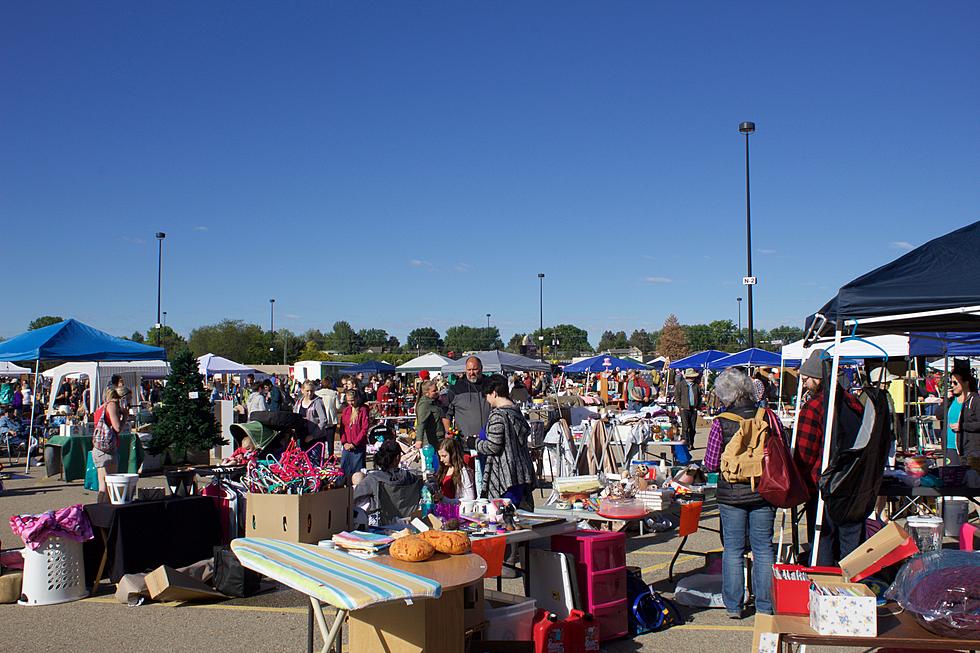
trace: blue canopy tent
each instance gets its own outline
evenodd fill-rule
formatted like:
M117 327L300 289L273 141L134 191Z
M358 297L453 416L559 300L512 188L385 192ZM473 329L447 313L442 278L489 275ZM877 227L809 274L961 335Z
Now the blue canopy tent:
M363 363L349 367L343 368L343 373L347 374L354 373L376 374L387 373L393 373L397 371L396 367L387 363L379 361L368 361Z
M632 369L647 370L651 367L630 359L623 359L605 354L601 354L572 364L566 365L563 369L566 374L573 373L601 372L615 369L626 370Z
M727 352L711 349L709 349L677 360L670 363L669 367L672 369L685 369L689 368L704 369L713 361L729 356Z
M719 359L717 359L707 364L707 368L712 370L723 369L736 366L768 366L779 367L781 364L781 355L757 348L750 348Z
M83 361L128 361L165 359L166 353L163 348L150 346L116 337L72 319L24 333L0 343L0 361L35 361L35 390L32 394L32 404L27 456L27 470L30 464L30 453L36 409L38 375L40 360ZM98 388L93 385L91 392L98 392Z
M980 333L918 332L910 334L909 345L909 356L944 356L957 357L980 356Z

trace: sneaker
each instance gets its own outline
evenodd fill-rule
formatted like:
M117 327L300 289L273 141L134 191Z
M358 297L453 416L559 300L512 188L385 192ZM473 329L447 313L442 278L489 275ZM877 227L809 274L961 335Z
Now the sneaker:
M740 612L728 612L727 615L729 619L740 620L742 619L742 613Z

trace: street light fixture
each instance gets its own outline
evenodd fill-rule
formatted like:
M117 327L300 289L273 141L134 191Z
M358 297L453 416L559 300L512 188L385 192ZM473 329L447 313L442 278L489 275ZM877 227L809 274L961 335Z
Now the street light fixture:
M546 274L542 273L537 274L539 281L539 334L539 341L541 341L541 345L539 353L540 359L544 361L543 348L543 342L544 338L543 331L543 280Z
M164 328L166 325L167 312L163 310L162 315L163 318L162 325Z
M488 331L491 327L490 320L491 316L490 312L486 314L487 320L487 325Z
M750 208L750 186L749 163L749 135L755 132L755 122L742 122L739 126L739 132L745 135L745 170L746 192L746 244L747 266L747 277L745 285L747 286L747 311L748 343L749 349L754 347L753 299L753 286L755 281L752 277L751 225Z
M156 332L157 332L156 345L160 346L161 308L162 282L162 243L166 236L165 232L156 232L155 236L158 240L158 284L157 307Z
M742 326L741 317L741 307L742 297L737 297L738 307L738 339L741 339Z
M270 344L269 351L274 352L274 311L275 299L273 298L269 299L270 305Z

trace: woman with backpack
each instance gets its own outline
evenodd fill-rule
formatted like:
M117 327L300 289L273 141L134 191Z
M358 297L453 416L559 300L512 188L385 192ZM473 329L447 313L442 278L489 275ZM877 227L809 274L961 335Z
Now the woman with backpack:
M98 504L108 501L106 482L107 474L115 473L115 460L119 442L119 434L122 430L126 419L126 415L120 404L121 395L117 387L109 387L105 392L105 401L94 413L94 425L92 459L98 475Z
M326 410L322 399L314 394L316 388L312 381L307 380L302 385L302 393L299 399L294 403L293 412L302 416L308 423L309 436L304 441L305 446L310 446L325 439L326 435L324 432L327 421ZM328 451L333 451L332 443L327 443Z
M753 556L752 574L756 611L765 614L773 614L771 593L772 567L775 558L773 543L775 507L762 498L757 489L762 474L762 459L766 437L783 437L777 420L770 419L769 411L756 407L755 385L745 372L736 368L728 368L718 376L714 387L715 395L726 411L716 417L709 433L706 453L703 461L706 471L720 471L717 491L723 543L722 591L724 604L730 618L741 619L744 611L744 555L748 539Z

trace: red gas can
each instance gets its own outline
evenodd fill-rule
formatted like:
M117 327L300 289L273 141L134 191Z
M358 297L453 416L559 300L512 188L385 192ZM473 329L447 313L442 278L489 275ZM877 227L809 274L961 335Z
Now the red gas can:
M600 649L600 625L591 613L587 613L580 610L571 610L566 621L567 641L567 650L571 653L598 653Z
M560 621L555 613L539 609L535 614L533 625L533 639L535 653L573 653L574 649L567 645L567 625L565 621Z

